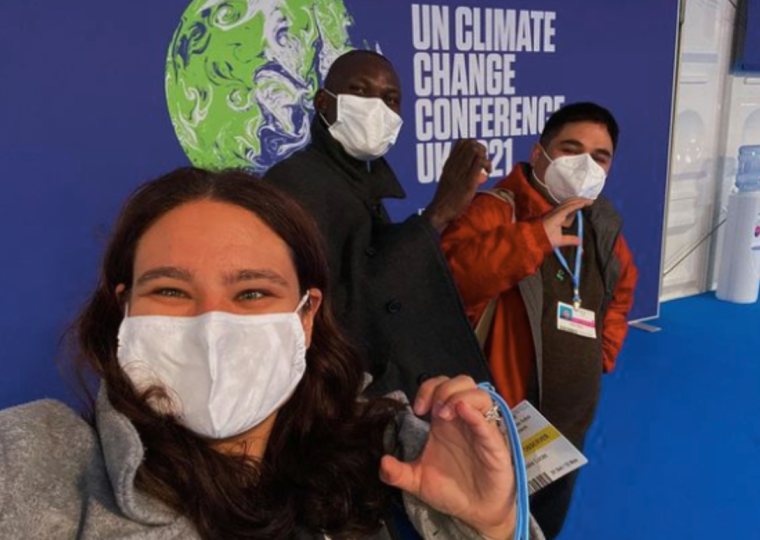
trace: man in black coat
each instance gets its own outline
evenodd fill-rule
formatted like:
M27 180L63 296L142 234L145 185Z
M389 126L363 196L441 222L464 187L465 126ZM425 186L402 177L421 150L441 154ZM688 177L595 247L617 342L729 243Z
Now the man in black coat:
M472 332L440 246L440 233L470 203L479 184L486 179L490 166L484 147L473 140L456 142L445 165L434 198L422 215L414 215L400 223L391 223L382 199L405 197L405 192L383 156L394 142L400 127L401 90L398 76L387 58L371 51L352 51L336 59L314 101L316 115L312 124L310 145L270 169L264 177L289 193L312 213L325 237L332 282L330 293L334 310L355 345L363 352L374 380L371 390L376 393L402 389L410 396L416 395L417 387L427 376L468 374L478 381L490 379L487 363Z

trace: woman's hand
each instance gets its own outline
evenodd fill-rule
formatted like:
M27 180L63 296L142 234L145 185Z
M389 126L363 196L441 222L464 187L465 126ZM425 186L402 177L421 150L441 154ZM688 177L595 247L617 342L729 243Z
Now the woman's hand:
M508 540L514 536L516 515L514 473L510 451L503 435L495 423L487 421L484 414L494 406L490 397L485 391L478 389L472 378L462 376L452 379L441 377L428 380L421 386L414 404L414 412L420 416L431 412L431 430L425 446L419 457L412 462L404 463L389 455L383 457L380 474L383 482L410 493L438 511L454 516L486 536L495 540Z

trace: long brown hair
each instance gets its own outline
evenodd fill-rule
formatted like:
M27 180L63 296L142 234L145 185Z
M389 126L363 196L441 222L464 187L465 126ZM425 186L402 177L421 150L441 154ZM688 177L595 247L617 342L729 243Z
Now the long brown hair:
M279 539L292 537L297 529L339 538L367 533L378 528L391 494L378 478L379 463L383 452L383 435L398 407L388 400L358 401L363 379L361 360L342 336L332 314L327 293L315 319L312 342L307 354L307 370L295 393L279 412L262 461L224 455L210 448L209 443L177 423L176 418L158 413L146 404L161 389L151 389L138 394L117 362L117 333L124 314L116 289L119 284L132 285L136 247L141 237L154 222L169 211L188 202L207 199L235 204L256 214L289 246L302 293L313 287L328 292L327 267L318 230L304 210L273 187L240 171L211 172L194 168L182 168L141 186L128 200L117 221L104 258L98 286L75 325L82 367L92 369L104 381L111 403L135 425L145 448L145 459L136 476L137 487L191 519L202 538L240 538Z

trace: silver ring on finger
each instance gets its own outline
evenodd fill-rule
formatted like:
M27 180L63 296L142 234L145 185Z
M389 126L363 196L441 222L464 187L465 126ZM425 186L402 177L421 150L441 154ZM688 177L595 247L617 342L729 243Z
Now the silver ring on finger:
M502 417L498 405L494 404L493 407L486 411L484 414L486 421L491 422L495 422L498 424Z

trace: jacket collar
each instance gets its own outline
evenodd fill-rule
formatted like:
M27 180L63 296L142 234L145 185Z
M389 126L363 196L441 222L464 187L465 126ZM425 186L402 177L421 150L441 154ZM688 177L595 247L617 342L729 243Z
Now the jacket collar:
M311 145L314 150L328 157L331 163L335 166L351 180L352 187L364 198L378 199L389 198L405 198L406 194L390 166L384 158L379 159L369 162L360 161L347 154L339 142L335 140L319 116L314 117L311 127Z
M497 183L494 187L507 189L513 193L515 197L516 217L518 221L523 221L538 218L548 213L553 209L553 205L548 202L533 185L532 170L528 163L518 163L507 177Z
M143 493L136 489L135 484L136 473L144 458L145 449L134 425L121 413L117 411L109 401L105 384L102 383L95 403L95 417L106 468L118 506L126 516L135 521L149 525L166 525L180 519L176 513L158 500Z

